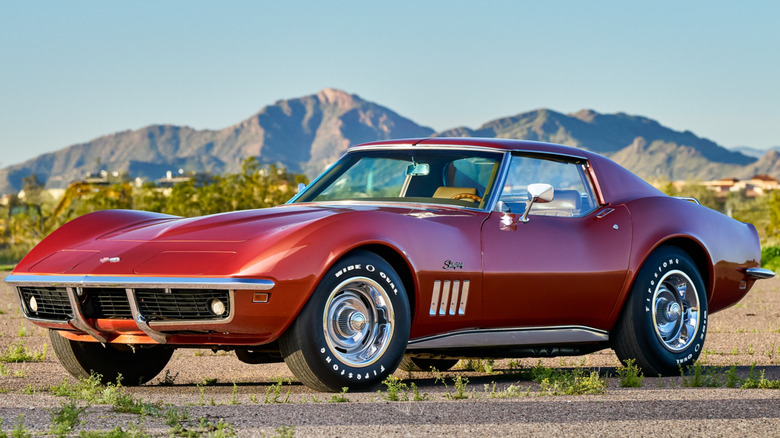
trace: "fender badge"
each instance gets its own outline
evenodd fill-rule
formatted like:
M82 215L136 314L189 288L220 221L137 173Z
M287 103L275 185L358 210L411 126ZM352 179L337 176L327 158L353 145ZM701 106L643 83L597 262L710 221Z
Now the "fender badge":
M446 260L443 265L443 269L463 269L463 262L454 262L451 260Z
M104 257L99 260L102 263L108 263L106 262L112 263L116 263L120 262L121 259L118 257Z

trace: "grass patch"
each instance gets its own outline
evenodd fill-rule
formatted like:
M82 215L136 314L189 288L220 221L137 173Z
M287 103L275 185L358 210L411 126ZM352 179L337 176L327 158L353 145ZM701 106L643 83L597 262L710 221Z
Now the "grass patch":
M9 363L32 362L41 362L45 359L47 351L47 344L43 345L42 351L37 352L30 350L21 339L19 342L13 343L9 346L7 352L0 357L0 362Z
M69 399L66 401L61 402L60 409L53 409L51 412L51 421L52 421L50 433L58 437L64 437L71 433L76 426L82 422L78 418L87 408L87 406L78 406L75 400Z
M581 369L575 369L569 372L556 370L548 377L543 378L540 382L540 396L551 395L574 395L597 394L602 394L606 392L606 381L602 379L597 371L592 371L588 373Z
M620 380L620 387L639 387L643 386L644 376L642 372L636 364L634 359L627 360L625 365L619 366L616 371Z
M344 403L349 402L349 400L347 396L348 387L342 387L342 389L340 393L336 394L333 395L330 401L332 403Z
M724 380L723 374L720 368L716 367L709 367L705 369L701 361L697 361L692 367L690 367L687 373L681 369L682 381L682 385L685 387L719 387L723 386Z
M489 374L494 374L494 359L468 359L460 361L461 368L467 371L472 371Z

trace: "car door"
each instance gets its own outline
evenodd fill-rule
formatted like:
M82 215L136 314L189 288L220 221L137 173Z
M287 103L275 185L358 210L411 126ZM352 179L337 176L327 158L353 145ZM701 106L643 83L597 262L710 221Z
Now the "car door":
M603 329L626 279L632 234L630 216L625 206L597 206L594 186L590 180L586 160L576 158L514 155L499 200L499 207L505 211L493 211L482 226L483 264L484 273L483 306L486 327L584 326ZM525 223L521 219L527 205L527 187L536 183L550 183L555 190L552 202L533 204Z

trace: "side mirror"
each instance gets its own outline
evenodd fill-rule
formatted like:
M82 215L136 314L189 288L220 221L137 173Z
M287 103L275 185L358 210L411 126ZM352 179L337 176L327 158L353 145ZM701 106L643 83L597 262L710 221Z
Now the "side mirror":
M554 197L554 189L552 185L544 183L538 183L534 184L530 184L527 189L528 193L528 202L525 211L519 221L525 223L529 221L528 217L527 217L534 203L547 203L552 201Z
M297 187L297 193L299 193L303 191L306 187L306 185L302 183L299 183Z

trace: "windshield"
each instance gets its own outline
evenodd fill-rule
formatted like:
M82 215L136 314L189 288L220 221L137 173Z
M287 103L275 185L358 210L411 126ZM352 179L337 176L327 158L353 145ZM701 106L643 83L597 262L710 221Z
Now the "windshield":
M457 205L481 209L487 201L502 158L501 153L485 152L432 150L389 150L385 151L370 151L349 153L298 198L296 202L365 201L432 203Z

